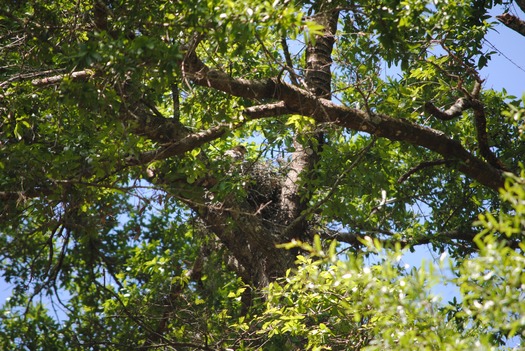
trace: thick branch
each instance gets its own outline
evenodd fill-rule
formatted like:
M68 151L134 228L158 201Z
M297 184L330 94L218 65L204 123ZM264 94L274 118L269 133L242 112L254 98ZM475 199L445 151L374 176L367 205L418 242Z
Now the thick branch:
M443 111L437 108L434 104L430 102L426 102L424 106L426 112L441 120L447 121L460 116L462 112L471 107L471 103L468 99L460 98L447 110Z
M283 101L279 101L281 102L262 105L258 105L249 107L244 110L244 114L250 117L250 119L255 119L269 117L275 117L280 116L291 113L286 107L285 103Z
M275 92L276 86L276 80L260 80L234 79L224 72L217 70L212 70L201 61L194 52L189 52L182 63L185 76L184 78L188 79L199 85L212 88L223 91L235 96L253 99L276 98Z
M494 167L498 168L502 170L508 170L506 166L502 163L490 149L489 144L487 130L487 123L483 104L478 100L473 100L474 122L476 130L477 136L478 145L481 155Z
M283 233L283 236L288 236L287 232L294 228L297 224L304 220L316 211L334 195L338 188L339 183L344 179L346 175L358 166L363 158L369 151L375 143L375 139L365 147L358 152L357 157L353 161L350 166L341 172L336 179L329 191L318 201L312 206L302 212L301 215L294 219L294 221L288 225Z
M65 78L68 77L72 79L82 79L89 78L95 74L93 70L86 69L86 70L79 71L73 72L69 74L62 74L44 78L32 80L32 84L36 86L41 86L54 84L59 83Z
M308 88L317 96L330 99L331 93L331 71L332 59L331 55L335 41L335 33L337 28L338 14L337 10L321 8L319 12L311 18L324 27L324 34L321 36L316 36L315 44L309 44L306 49L306 73L305 78Z
M208 229L217 235L228 250L233 254L236 261L230 264L244 281L258 287L265 287L271 281L284 275L285 271L292 266L295 257L288 251L275 250L275 245L283 240L277 236L270 235L272 231L262 217L242 211L250 205L226 200L220 207L213 207L208 204L186 201L191 208L196 211L206 224Z
M417 125L405 120L395 119L385 115L375 115L368 117L364 112L335 105L327 101L321 101L322 110L327 112L322 114L322 116L317 117L315 111L303 111L312 113L319 119L329 116L332 121L339 125L353 130L362 131L392 140L402 141L417 146L422 146L441 155L445 158L459 161L456 168L471 178L490 188L496 190L503 186L504 182L503 175L499 170L477 158L464 148L459 142L448 137L442 132L429 128Z
M314 137L297 132L294 136L293 144L294 148L288 174L281 190L280 206L286 215L287 230L282 234L290 240L300 238L307 232L306 228L307 222L302 214L306 211L313 189L303 189L300 180L312 180L315 174L312 170L319 157L319 153L324 141L323 133L317 130ZM324 7L332 7L330 3L321 3L320 8L316 9L317 13L312 18L324 27L322 35L317 35L314 42L308 42L306 49L306 62L305 81L307 89L316 97L324 97L330 100L331 94L331 77L332 51L335 40L334 36L337 27L338 11Z
M503 14L495 17L506 26L520 34L524 36L525 36L525 21L522 20L515 16L508 13Z
M316 97L310 92L274 79L258 80L235 79L222 72L211 71L194 55L194 64L187 67L192 80L197 84L223 91L236 96L250 98L258 100L273 99L284 101L286 107L290 112L312 117L319 122L329 122L356 131L364 132L393 140L406 142L413 145L423 147L442 155L445 159L458 160L457 169L469 177L490 188L496 190L504 185L504 180L502 172L490 165L475 157L457 141L450 138L440 131L418 125L403 119L397 119L384 115L372 114L356 109L338 105L328 100ZM195 73L189 69L198 69Z
M162 160L174 156L181 155L188 151L198 148L206 143L219 138L228 131L232 129L232 126L228 124L222 124L201 132L190 134L180 140L166 145L157 150L144 152L137 157L130 158L125 161L130 165L146 164L156 160Z

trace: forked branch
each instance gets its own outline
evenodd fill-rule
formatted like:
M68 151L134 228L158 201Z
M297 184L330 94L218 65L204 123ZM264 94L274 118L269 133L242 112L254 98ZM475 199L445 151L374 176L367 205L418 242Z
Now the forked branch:
M289 112L314 118L318 123L328 122L355 131L359 131L425 148L439 154L446 159L456 160L457 169L469 177L490 188L496 190L503 186L504 182L503 172L496 167L476 157L466 149L457 141L449 137L440 131L419 125L409 121L380 114L371 114L361 110L344 106L338 105L326 99L320 98L305 90L278 80L274 78L259 80L237 79L231 77L224 72L211 70L193 53L186 62L187 77L196 84L226 92L234 96L252 99L256 101L267 100L282 101Z

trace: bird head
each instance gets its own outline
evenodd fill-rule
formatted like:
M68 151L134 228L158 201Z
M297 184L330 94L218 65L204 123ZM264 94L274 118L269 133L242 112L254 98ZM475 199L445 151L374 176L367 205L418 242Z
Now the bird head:
M247 149L242 145L238 145L233 148L225 152L224 155L234 159L236 160L240 160L244 158L245 154L247 153Z

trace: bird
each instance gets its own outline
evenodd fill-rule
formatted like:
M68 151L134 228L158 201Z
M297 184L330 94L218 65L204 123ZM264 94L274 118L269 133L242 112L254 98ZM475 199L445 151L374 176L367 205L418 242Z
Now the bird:
M223 154L233 160L231 161L240 161L244 160L245 154L247 153L247 149L242 145L238 145L227 151Z
M227 151L223 154L226 156L226 160L229 164L229 168L226 172L227 175L240 174L244 173L244 158L247 151L246 147L242 145L238 145Z

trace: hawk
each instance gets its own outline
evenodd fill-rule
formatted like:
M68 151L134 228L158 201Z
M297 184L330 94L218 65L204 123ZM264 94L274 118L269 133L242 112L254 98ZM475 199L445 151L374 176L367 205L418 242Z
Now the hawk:
M229 157L234 161L240 161L244 160L244 157L247 152L247 149L242 145L238 145L233 148L225 152L224 155Z

